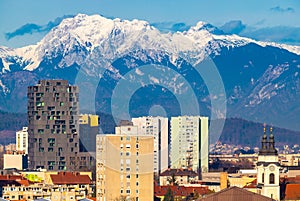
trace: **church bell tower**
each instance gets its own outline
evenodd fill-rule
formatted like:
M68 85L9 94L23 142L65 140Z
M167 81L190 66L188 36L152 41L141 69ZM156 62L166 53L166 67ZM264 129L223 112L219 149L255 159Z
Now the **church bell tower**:
M256 166L257 170L257 190L259 194L269 197L276 200L280 200L280 192L279 177L279 173L280 165L278 161L278 153L276 149L275 148L275 143L274 136L272 132L272 128L271 126L270 131L269 140L266 133L266 126L264 126L264 132L261 143L261 148L259 151L258 157L258 161Z

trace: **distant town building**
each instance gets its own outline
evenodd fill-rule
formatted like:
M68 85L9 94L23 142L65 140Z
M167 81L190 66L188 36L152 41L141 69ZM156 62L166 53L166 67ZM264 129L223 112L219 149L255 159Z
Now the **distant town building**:
M171 186L169 185L165 186L161 186L155 185L154 189L154 193L155 197L159 198L160 200L164 200L166 195L168 191L171 191L175 200L195 200L199 197L202 197L203 195L211 193L211 191L205 186L175 186L177 185Z
M120 121L119 125L115 127L115 134L118 135L127 135L132 136L130 135L136 136L134 135L139 135L138 128L138 126L134 126L132 122L127 120L123 120L121 121Z
M153 169L153 152L154 142L153 137L149 136L127 135L116 135L112 134L110 135L97 135L97 152L96 156L97 166L96 170L97 174L96 183L97 201L114 200L125 200L146 201L153 201L153 176L154 178Z
M275 148L275 143L274 136L272 133L272 128L270 128L270 132L269 141L266 132L266 128L264 128L264 134L262 138L261 144L262 144L261 148L259 151L257 166L257 192L262 195L269 197L275 200L280 200L280 192L279 177L280 177L279 173L280 165L278 161L278 153L276 149Z
M208 172L208 157L209 151L208 146L209 142L208 135L208 117L194 116L181 116L177 117L172 117L171 120L171 156L171 168L191 168L198 173L203 172Z
M19 151L24 151L25 154L28 154L28 127L23 127L22 130L16 132L16 150Z
M28 155L23 151L7 151L6 154L3 155L3 169L12 169L23 170L28 168Z
M28 87L28 125L29 147L28 151L29 159L29 168L34 169L40 168L50 170L72 170L70 171L86 169L90 162L83 162L79 159L89 160L90 158L88 154L82 153L79 152L79 115L79 90L77 86L70 86L66 80L40 80L37 85Z
M132 118L133 126L137 126L139 135L153 136L154 138L154 172L157 176L158 175L163 171L167 170L169 165L169 143L168 139L169 127L168 118L160 117L154 117L150 116L148 117L144 117Z
M5 146L5 151L15 151L16 149L16 144L12 143L9 144Z
M197 180L198 176L198 174L192 170L190 169L168 169L166 170L160 174L160 182L159 184L163 186L174 185L179 185L188 184L192 182Z
M4 147L1 143L0 146L0 153L3 153L5 150L5 145Z

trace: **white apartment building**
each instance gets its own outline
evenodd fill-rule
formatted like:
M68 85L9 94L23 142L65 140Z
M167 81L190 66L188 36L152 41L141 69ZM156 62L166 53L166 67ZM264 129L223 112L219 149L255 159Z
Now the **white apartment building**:
M158 174L168 169L169 161L169 146L168 139L169 127L168 118L162 117L154 117L150 116L148 117L144 117L132 118L133 125L137 127L139 135L152 136L154 137L154 173Z
M25 154L28 154L28 127L23 127L22 130L16 132L16 150L19 151L24 151Z
M201 172L208 172L209 139L208 136L208 117L196 116L181 116L177 117L171 117L171 150L170 154L171 166L173 168L191 168L198 173L201 169Z

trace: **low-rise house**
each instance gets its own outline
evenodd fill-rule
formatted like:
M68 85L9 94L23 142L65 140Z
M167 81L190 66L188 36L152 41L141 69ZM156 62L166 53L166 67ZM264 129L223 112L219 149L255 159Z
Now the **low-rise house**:
M167 169L167 170L161 173L160 176L160 185L177 185L188 184L196 180L198 175L197 175L196 171L195 173L192 169Z
M179 200L191 198L195 198L195 199L209 193L213 193L207 188L209 187L195 187L177 186L159 186L155 185L154 192L154 196L159 198L162 200L163 200L165 195L167 194L168 190L171 190L173 197Z

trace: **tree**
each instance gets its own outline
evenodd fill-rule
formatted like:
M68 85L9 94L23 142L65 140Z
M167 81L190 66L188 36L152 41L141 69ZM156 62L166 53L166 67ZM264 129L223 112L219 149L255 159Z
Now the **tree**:
M165 195L164 194L164 198L163 201L174 201L174 196L172 191L170 187L169 187Z

